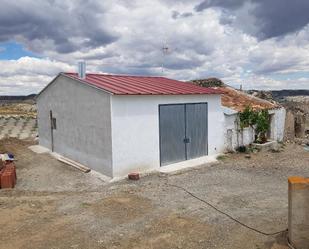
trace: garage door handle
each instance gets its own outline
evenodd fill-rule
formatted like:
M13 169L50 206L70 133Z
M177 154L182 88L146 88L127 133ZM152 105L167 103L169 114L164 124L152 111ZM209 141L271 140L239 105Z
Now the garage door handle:
M190 143L190 138L184 138L183 141L185 143Z

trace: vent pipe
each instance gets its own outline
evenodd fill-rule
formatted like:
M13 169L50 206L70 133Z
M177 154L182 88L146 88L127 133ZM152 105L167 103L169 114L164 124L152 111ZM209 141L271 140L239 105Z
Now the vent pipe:
M78 64L78 77L81 79L85 79L86 77L86 65L85 61L79 61Z

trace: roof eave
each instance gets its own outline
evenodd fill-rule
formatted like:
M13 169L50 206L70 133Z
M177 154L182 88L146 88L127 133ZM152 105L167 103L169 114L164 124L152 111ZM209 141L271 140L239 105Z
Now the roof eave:
M115 94L104 89L100 88L88 83L87 82L80 79L79 79L72 77L69 76L62 72L61 72L54 78L53 79L50 83L49 83L36 95L35 100L37 100L46 89L50 87L49 86L53 84L60 76L66 77L68 78L76 81L87 85L91 87L99 90L109 94L113 95Z
M58 75L54 77L50 83L49 83L36 95L35 100L37 100L41 95L50 85L54 83L55 80L59 77L60 77L61 73L58 74Z

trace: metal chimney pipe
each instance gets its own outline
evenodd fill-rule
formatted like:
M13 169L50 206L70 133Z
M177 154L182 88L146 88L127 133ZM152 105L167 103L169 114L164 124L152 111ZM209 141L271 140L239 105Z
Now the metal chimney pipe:
M81 79L85 79L86 77L86 65L85 61L79 61L78 64L78 77Z

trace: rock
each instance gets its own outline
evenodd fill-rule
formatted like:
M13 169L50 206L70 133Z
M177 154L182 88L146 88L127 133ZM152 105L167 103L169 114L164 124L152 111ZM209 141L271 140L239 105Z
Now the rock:
M135 172L131 173L128 174L128 179L133 180L139 180L140 178L140 177L139 173Z

